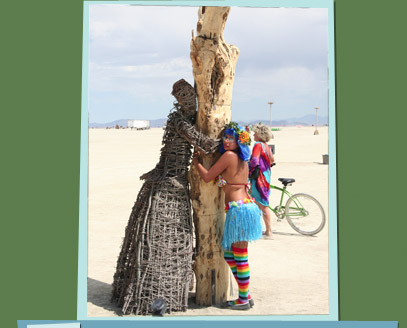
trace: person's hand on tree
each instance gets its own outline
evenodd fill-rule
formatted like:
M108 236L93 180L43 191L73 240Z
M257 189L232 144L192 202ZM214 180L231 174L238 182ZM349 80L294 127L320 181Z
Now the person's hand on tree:
M194 149L192 162L195 166L199 164L200 162L201 164L201 154L199 150L195 149Z

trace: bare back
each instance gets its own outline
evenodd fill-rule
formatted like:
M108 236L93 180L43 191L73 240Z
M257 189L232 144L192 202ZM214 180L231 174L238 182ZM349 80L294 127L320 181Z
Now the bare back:
M222 177L228 182L223 188L225 195L225 202L226 204L231 201L241 200L248 197L246 190L246 186L248 182L248 175L249 173L248 162L243 162L235 152L230 151L229 152L234 154L229 156L228 165L226 169L222 172Z

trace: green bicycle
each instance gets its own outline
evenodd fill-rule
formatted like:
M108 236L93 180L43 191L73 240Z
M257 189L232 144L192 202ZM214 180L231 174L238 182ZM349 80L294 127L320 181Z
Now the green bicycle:
M302 193L298 193L293 195L286 190L287 186L291 186L295 181L295 179L289 178L279 178L278 180L283 183L283 188L271 185L271 188L281 191L281 196L279 204L273 208L269 204L269 207L277 217L278 221L280 221L285 218L291 227L300 234L307 235L314 235L320 232L324 228L326 220L325 212L322 206L317 199L310 195ZM283 202L285 194L288 198L288 199L284 207Z

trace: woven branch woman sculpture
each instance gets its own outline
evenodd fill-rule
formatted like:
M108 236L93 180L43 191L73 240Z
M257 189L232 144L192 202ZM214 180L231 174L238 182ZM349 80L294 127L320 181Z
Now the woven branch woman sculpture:
M150 306L152 302L160 298L164 300L166 304L167 312L176 311L186 311L187 305L190 279L192 272L192 255L193 251L192 236L192 224L191 209L187 176L192 153L191 149L193 145L207 154L217 151L220 142L209 138L196 130L194 123L196 115L196 93L194 88L182 78L173 85L172 95L178 100L174 103L175 109L169 114L163 139L161 153L159 162L154 169L139 177L145 181L139 193L131 213L126 230L121 252L118 259L113 285L112 301L122 308L123 314L146 314L151 312Z

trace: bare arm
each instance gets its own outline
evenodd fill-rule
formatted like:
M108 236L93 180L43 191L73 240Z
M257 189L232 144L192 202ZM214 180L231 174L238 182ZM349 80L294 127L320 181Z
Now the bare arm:
M197 130L193 125L181 118L175 117L172 122L178 134L195 147L196 147L204 153L209 154L214 153L218 148L220 144L220 140L215 140L210 138Z
M227 169L231 161L231 160L235 158L235 154L234 153L230 151L226 151L208 171L199 161L198 156L199 158L199 153L194 153L193 163L202 179L207 183L214 179L220 174Z

